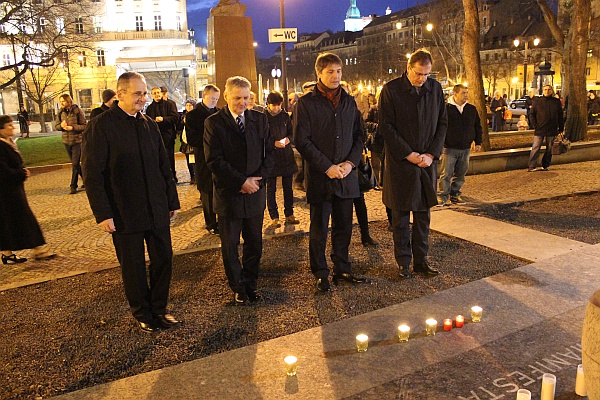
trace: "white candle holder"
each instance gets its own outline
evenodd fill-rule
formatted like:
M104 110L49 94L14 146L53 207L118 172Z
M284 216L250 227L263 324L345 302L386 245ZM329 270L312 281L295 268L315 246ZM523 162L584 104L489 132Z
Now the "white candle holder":
M287 376L295 376L297 372L297 357L293 356L288 356L284 358L284 361L286 365L286 370Z
M584 377L584 373L583 364L579 364L577 368L577 372L575 386L575 393L580 396L587 396L587 390Z
M516 400L531 400L531 393L529 390L525 389L519 389L517 392Z
M435 319L431 318L427 320L426 321L426 333L428 336L432 336L436 334L437 328L437 322Z
M483 311L481 307L477 306L473 306L471 309L471 314L472 322L477 323L481 321Z
M554 400L555 395L556 379L555 375L549 373L545 373L542 377L542 385L540 399L543 400Z
M410 334L410 328L407 324L403 324L399 326L398 327L398 337L400 342L406 342L409 340Z
M356 336L356 343L358 352L366 352L368 349L368 336L364 334L360 334Z

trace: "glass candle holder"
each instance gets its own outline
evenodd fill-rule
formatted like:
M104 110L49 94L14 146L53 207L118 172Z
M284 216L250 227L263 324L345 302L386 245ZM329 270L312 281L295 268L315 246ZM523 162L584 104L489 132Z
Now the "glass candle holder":
M356 336L356 343L358 352L366 352L368 349L368 336L364 334L360 334Z
M452 330L453 320L451 319L444 319L443 323L443 327L444 331L450 331Z
M288 356L284 358L284 360L286 367L286 372L288 376L295 376L297 371L297 357L293 356Z
M399 326L398 327L398 337L400 342L405 342L409 340L410 334L410 328L407 324L403 324Z
M458 328L462 328L464 325L464 316L462 315L457 315L455 318L455 327Z
M555 375L549 373L545 373L542 377L542 385L540 399L543 400L554 400L555 395L556 379Z
M471 309L471 314L472 322L476 323L481 321L482 315L482 308L478 306L473 306Z
M529 390L525 389L519 389L517 392L516 400L531 400L531 393Z
M580 396L587 396L587 390L584 378L584 372L583 365L579 364L577 368L577 372L575 386L575 393Z
M436 334L437 328L437 322L436 320L431 318L431 319L426 320L426 333L428 336L432 336Z

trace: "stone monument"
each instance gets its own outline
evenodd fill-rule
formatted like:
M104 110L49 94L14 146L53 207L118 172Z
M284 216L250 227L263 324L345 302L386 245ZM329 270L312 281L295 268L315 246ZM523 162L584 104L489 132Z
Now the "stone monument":
M257 92L257 76L254 44L251 18L244 16L246 9L246 5L242 4L237 0L221 0L218 4L210 10L210 17L207 22L208 52L208 62L209 82L215 83L223 92L227 78L238 75L245 77L251 82L253 91ZM225 103L222 95L218 103L221 108Z

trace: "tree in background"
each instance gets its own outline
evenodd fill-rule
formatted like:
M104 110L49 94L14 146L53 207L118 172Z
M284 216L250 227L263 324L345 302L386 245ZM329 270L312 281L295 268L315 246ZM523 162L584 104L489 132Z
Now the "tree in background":
M59 64L55 64L46 68L36 67L32 67L28 68L29 75L29 79L25 79L23 87L28 97L37 105L40 112L40 118L41 132L47 132L45 121L45 114L48 110L48 106L53 100L68 89L68 82L61 80L59 76L62 69ZM56 90L51 91L51 88Z

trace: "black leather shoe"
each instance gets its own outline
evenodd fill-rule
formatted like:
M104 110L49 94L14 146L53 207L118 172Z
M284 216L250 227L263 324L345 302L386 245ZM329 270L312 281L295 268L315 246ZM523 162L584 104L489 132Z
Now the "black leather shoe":
M410 270L409 266L404 266L403 268L402 266L399 272L399 277L402 279L409 279L413 278L413 275Z
M12 255L6 256L3 254L1 258L3 264L11 264L22 263L28 260L26 259L28 258L23 258L17 257L17 255L13 253Z
M423 275L427 277L431 277L439 275L439 271L429 266L427 262L425 262L421 264L415 264L413 268L413 269L415 273Z
M328 279L326 278L320 278L318 279L317 280L317 289L322 292L327 292L331 291L331 286Z
M166 314L164 315L160 315L156 316L156 318L160 326L161 327L165 329L170 329L168 328L176 327L182 324L182 322L177 320L170 314Z
M262 300L262 295L257 291L249 291L247 295L251 303L252 302L257 302Z
M361 239L362 245L365 247L370 247L368 246L374 247L378 246L379 243L373 239L373 238L368 235Z
M362 278L356 277L349 273L345 273L337 274L334 273L332 277L332 278L334 285L338 285L338 282L341 280L351 283L355 284L362 283L371 283L371 280L367 278Z
M241 305L239 306L248 305L250 300L249 299L248 295L245 293L235 293L234 297L234 301L235 305Z
M154 322L148 323L137 320L136 321L138 326L142 332L149 333L155 333L159 331L160 329L158 325Z

